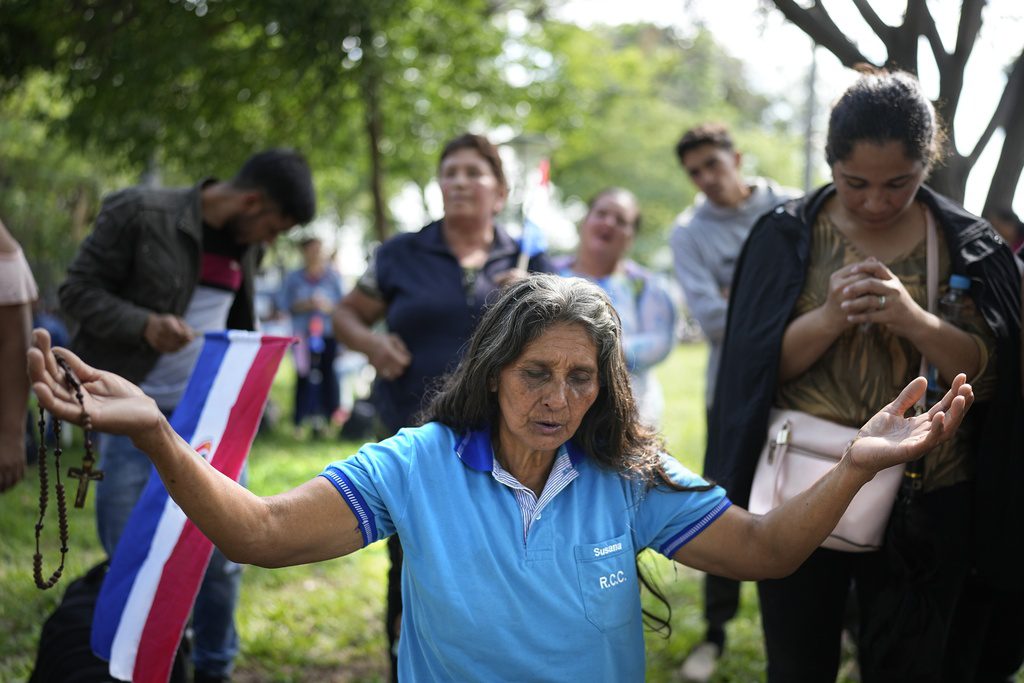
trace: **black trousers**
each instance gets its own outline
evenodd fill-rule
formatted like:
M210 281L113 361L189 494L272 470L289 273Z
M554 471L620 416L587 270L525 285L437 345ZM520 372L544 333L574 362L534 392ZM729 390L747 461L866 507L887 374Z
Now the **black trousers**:
M725 625L737 615L739 607L741 583L733 579L707 574L704 580L704 616L707 630L704 639L718 646L720 650L724 650L726 637ZM710 424L710 407L705 414L706 419L705 424Z
M323 337L324 348L321 353L311 353L311 366L308 375L297 375L295 386L295 407L293 415L294 425L299 426L307 417L322 416L328 421L339 406L340 398L339 383L333 368L334 361L337 354L337 341L331 337Z
M976 577L970 577L966 583L950 632L950 646L946 655L944 683L1012 683L1016 673L1024 663L1024 587L1016 591L999 590L987 585Z
M705 640L715 644L722 650L725 646L726 634L725 630L727 623L736 616L739 606L741 583L733 579L707 574L704 580L704 616L707 627Z
M386 601L385 628L388 640L389 654L391 666L391 679L393 683L398 681L397 657L396 646L400 633L395 624L401 616L403 607L401 588L401 575L403 563L403 552L399 536L396 534L389 537L387 541L387 546L391 563L388 574Z
M841 634L851 582L855 585L859 619L857 639L862 682L936 683L942 680L943 661L953 616L969 570L968 533L970 526L970 485L965 483L918 496L913 515L921 534L897 545L892 539L893 521L885 549L870 553L848 553L819 549L790 577L758 583L768 662L768 683L834 683L838 672Z

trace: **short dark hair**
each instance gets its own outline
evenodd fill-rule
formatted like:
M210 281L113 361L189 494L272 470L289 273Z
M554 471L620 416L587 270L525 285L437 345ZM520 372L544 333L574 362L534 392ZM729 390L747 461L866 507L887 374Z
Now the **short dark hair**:
M621 346L621 326L618 315L603 290L587 280L536 274L509 285L486 310L471 338L462 361L433 396L420 418L422 422L437 420L459 431L489 428L497 430L499 415L497 396L490 388L502 369L517 359L528 345L555 324L577 324L583 327L596 346L600 389L595 401L584 417L573 439L583 451L600 465L652 486L668 480L660 466L661 441L653 430L641 423L632 391L628 368Z
M733 140L727 127L723 123L707 122L694 127L684 132L676 146L676 156L682 164L684 155L697 148L706 145L712 145L720 149L731 151L735 149Z
M601 190L591 197L587 202L587 216L598 200L608 195L623 195L629 198L633 202L636 209L636 214L633 225L634 233L638 233L640 229L642 216L639 202L635 194L631 191L625 188L616 186L611 186Z
M860 66L861 76L842 95L831 110L825 149L827 163L831 166L837 162L848 159L855 145L863 141L882 144L892 141L902 142L908 158L923 162L927 169L939 158L944 137L941 126L933 105L924 94L917 79L907 72L882 70L867 66Z
M304 156L295 150L280 148L259 152L248 159L231 181L231 185L239 189L262 191L278 207L283 214L300 224L308 223L316 214L316 200L310 168Z
M449 155L461 149L471 149L481 155L491 168L501 187L507 191L508 187L502 163L497 147L490 142L487 138L481 135L466 133L450 140L446 143L440 155L438 162L439 167Z

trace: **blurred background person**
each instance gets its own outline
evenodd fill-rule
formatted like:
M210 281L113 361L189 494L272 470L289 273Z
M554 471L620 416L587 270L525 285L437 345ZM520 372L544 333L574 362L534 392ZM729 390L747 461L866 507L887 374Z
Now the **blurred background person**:
M694 204L677 217L670 239L676 277L683 290L687 307L700 326L709 346L705 391L706 406L710 411L725 329L730 287L737 258L750 230L760 216L784 201L802 194L797 190L779 187L774 181L760 177L746 178L742 172L743 155L736 149L728 127L718 123L705 123L685 131L676 146L676 154L685 174L699 191ZM739 605L740 583L731 579L709 575L704 578L704 616L706 627L704 639L692 649L680 671L686 680L702 682L710 679L726 644L726 625L736 615Z
M29 344L32 321L32 304L38 297L38 289L21 247L0 220L0 375L3 379L0 395L0 493L16 485L24 476L26 465L26 410L29 386L25 359Z
M371 395L381 423L380 439L395 433L403 427L414 425L429 390L444 375L455 368L485 304L499 287L526 274L515 268L520 247L494 219L505 205L508 189L498 149L483 136L466 133L447 142L440 156L437 174L443 200L444 216L416 232L397 235L380 246L353 290L347 293L334 313L334 328L338 339L349 349L365 354L377 372ZM401 547L397 535L387 541L392 563L388 578L386 627L391 653L393 678L397 675L394 656L401 620ZM529 259L529 271L552 272L551 265L543 253ZM382 320L387 331L373 329Z
M737 264L709 434L707 475L724 485L735 502L746 504L772 407L802 411L843 425L854 426L885 404L893 389L917 376L922 356L937 370L939 382L948 384L958 372L966 372L981 407L952 441L932 451L904 479L881 551L850 553L818 548L791 577L758 582L768 662L768 682L836 680L844 613L852 578L859 610L858 657L863 681L939 681L962 645L948 640L951 621L969 569L986 543L1006 543L976 535L979 528L1016 523L997 512L1001 495L1015 495L1020 481L987 487L996 500L984 502L978 494L998 462L1021 453L1012 433L1019 422L1019 334L1020 280L1009 251L993 232L974 229L980 219L923 184L940 149L941 129L932 105L910 74L874 72L862 75L839 99L831 111L826 148L834 182L763 216L752 231ZM927 310L927 225L936 224L940 297L953 273L968 277L972 286L956 321Z
M293 420L297 435L306 419L312 422L312 433L315 438L322 436L339 409L340 388L334 365L338 350L330 315L344 295L341 277L324 253L322 241L315 237L308 237L299 242L304 266L289 273L284 280L281 293L281 308L290 313L293 334L300 339L293 349L296 372L295 398Z
M986 216L992 225L1009 246L1014 253L1018 253L1024 245L1024 224L1013 210L1009 206L997 208Z
M654 274L627 257L642 220L636 196L627 189L613 187L602 190L588 202L588 211L579 227L579 242L576 254L556 259L554 263L557 273L567 277L583 277L597 284L607 293L620 317L623 331L623 348L642 422L656 426L660 421L664 405L661 388L652 368L668 356L675 344L676 310L667 284Z

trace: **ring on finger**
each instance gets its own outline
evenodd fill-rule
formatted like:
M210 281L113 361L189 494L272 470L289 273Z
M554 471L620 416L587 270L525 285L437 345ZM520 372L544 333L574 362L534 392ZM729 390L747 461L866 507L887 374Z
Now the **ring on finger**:
M886 296L884 295L879 295L878 300L878 310L880 310L884 309L886 302Z

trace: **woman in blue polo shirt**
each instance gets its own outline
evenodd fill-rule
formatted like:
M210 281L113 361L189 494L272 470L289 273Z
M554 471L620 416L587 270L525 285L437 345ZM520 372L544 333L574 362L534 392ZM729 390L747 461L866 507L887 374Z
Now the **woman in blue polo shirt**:
M516 269L520 246L494 220L506 202L507 186L498 150L482 135L465 134L448 142L441 153L437 174L444 206L445 216L416 232L397 235L380 246L363 276L343 299L333 318L338 339L352 350L364 353L377 372L371 398L382 424L378 439L393 435L403 427L414 425L425 395L444 374L454 369L486 302L501 285L526 274ZM399 633L402 610L400 583L403 551L397 535L387 541L392 564L389 572L385 626L394 665L394 645ZM550 272L551 267L542 253L529 261L529 271ZM383 320L388 330L376 331L373 325Z
M125 434L150 455L171 496L207 536L233 561L281 567L339 557L396 532L405 540L405 615L399 650L399 673L404 680L640 681L645 674L642 623L634 555L645 546L701 570L743 579L783 576L794 569L826 538L860 487L882 469L915 458L952 436L974 396L961 374L941 402L920 417L903 418L927 384L919 377L863 428L838 465L811 488L762 517L731 506L722 489L708 484L663 453L657 435L638 421L622 351L618 319L606 295L591 282L538 275L510 285L482 318L463 360L428 408L435 420L363 449L292 491L260 499L211 468L175 435L156 405L126 380L94 369L62 350L84 387L84 405L95 429ZM80 423L83 409L63 384L45 332L36 331L28 364L41 405L61 419Z

